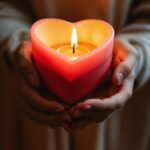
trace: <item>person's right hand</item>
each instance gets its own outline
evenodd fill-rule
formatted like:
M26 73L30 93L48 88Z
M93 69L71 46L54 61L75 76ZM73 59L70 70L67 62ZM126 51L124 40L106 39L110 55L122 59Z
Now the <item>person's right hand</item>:
M138 61L139 55L135 48L131 46L128 42L116 40L114 44L113 56L112 65L112 71L103 84L102 84L93 91L91 98L86 99L81 102L75 106L72 110L72 114L74 122L72 124L71 130L78 130L84 128L89 125L93 123L99 123L105 120L115 111L119 109L123 108L130 99L131 98L134 91L134 84L136 77L135 69L138 63Z
M23 109L22 110L33 120L39 123L43 124L48 125L52 128L57 128L63 126L65 126L68 121L70 121L70 119L68 115L67 116L67 112L62 104L53 100L40 95L38 88L40 84L40 79L32 61L32 50L31 45L29 41L25 41L20 44L20 45L16 50L12 50L13 46L12 45L8 46L7 47L7 53L9 56L10 61L15 71L19 87L20 94L22 99L20 100L22 105L21 105ZM11 40L13 41L13 37Z

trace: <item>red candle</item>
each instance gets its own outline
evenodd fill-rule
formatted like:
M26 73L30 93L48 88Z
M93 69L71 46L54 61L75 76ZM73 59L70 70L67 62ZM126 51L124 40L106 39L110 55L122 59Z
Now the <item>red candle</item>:
M70 23L66 21L58 19L43 19L38 21L32 26L31 31L31 39L33 50L33 59L36 66L44 83L50 91L52 91L56 96L70 104L73 104L83 97L87 95L91 91L104 79L110 68L113 52L113 46L114 32L112 27L107 23L103 21L99 20L86 20L80 21L76 23Z

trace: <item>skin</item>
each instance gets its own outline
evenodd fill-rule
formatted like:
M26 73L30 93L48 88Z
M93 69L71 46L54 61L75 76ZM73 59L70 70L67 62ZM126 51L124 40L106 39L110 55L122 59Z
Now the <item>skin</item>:
M103 84L106 86L102 86L94 92L92 97L89 99L84 100L83 102L75 106L72 110L72 115L75 120L74 124L73 124L70 129L68 126L68 129L75 130L81 129L93 123L100 122L104 121L106 119L110 116L112 112L123 107L128 101L131 97L133 93L133 89L134 83L136 76L134 71L137 63L138 63L138 53L132 46L131 49L127 49L126 46L127 43L122 44L121 42L117 41L116 41L114 45L114 53L112 65L112 75L106 80L108 81Z
M22 98L20 106L21 106L21 113L22 111L24 115L25 114L31 119L41 124L47 125L51 127L52 128L56 128L61 127L64 123L68 123L68 119L66 116L68 113L65 105L54 101L53 97L49 97L40 90L40 78L37 71L34 66L32 62L32 50L31 45L29 41L23 41L22 43L23 36L27 36L24 34L28 34L23 31L19 31L18 33L13 35L9 40L5 49L6 54L8 58L9 62L16 75L19 93L20 94ZM19 46L16 46L15 43L18 43L16 42L20 43Z
M123 107L131 97L133 92L133 87L136 76L134 70L136 66L138 59L138 55L135 49L132 47L128 49L126 47L127 43L123 43L119 41L115 41L114 46L114 54L112 64L112 70L111 74L105 82L92 93L92 97L88 99L84 99L83 101L76 105L71 108L68 106L55 100L53 96L50 97L42 93L40 89L41 84L39 75L32 62L32 50L31 45L29 41L24 41L20 40L20 46L16 49L13 45L13 39L19 38L19 36L13 35L17 37L12 37L10 41L11 41L6 49L7 55L11 63L16 74L19 89L21 95L23 99L21 102L21 111L25 114L31 119L41 124L49 125L52 128L56 128L63 127L67 131L74 131L79 130L93 123L101 122L108 118L112 112Z

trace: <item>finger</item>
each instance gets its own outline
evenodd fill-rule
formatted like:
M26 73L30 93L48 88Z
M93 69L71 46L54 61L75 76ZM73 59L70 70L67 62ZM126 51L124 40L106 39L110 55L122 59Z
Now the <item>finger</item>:
M22 103L22 112L28 116L31 120L33 120L38 123L41 124L50 126L52 128L57 128L61 126L62 125L61 118L60 114L56 114L54 115L53 113L53 115L45 113L40 112L35 109L31 107L27 104L26 103Z
M76 120L80 119L81 121L82 119L83 118L89 120L92 122L100 122L106 119L112 112L112 110L110 111L111 110L107 111L103 110L99 109L99 110L94 109L88 110L83 110L79 109L81 110L76 110L73 115L73 116L75 119ZM77 114L79 115L76 115Z
M87 106L90 107L95 110L105 110L110 111L123 107L128 100L132 95L134 79L135 79L135 75L133 73L131 74L127 77L128 78L124 80L123 85L121 89L118 93L114 95L109 98L106 98L102 100L100 99L90 99L85 101L81 104L80 105L80 109L86 109Z
M113 81L114 85L118 85L117 86L122 84L123 80L132 72L135 67L137 62L138 56L138 54L134 47L133 47L129 44L127 42L123 42L125 43L122 45L123 50L124 48L127 53L127 56L125 60L120 63L119 64L115 70L114 74L113 75Z
M39 93L28 85L23 79L20 79L20 85L21 83L20 87L22 92L22 94L26 102L34 107L39 110L45 112L60 112L64 111L64 107L59 103L55 101L47 99L39 95Z
M17 68L19 71L28 82L30 85L31 86L37 88L39 85L40 81L39 76L32 62L32 51L31 44L28 42L23 42L18 49L17 54L17 60L18 68Z
M108 89L107 93L107 97L106 95L105 98L108 97L110 97L117 93L120 89L120 87L116 86L118 87L114 86L112 86ZM100 96L99 98L101 98ZM103 98L104 98L104 97L103 96Z
M79 104L83 102L80 102L75 105L70 109L70 115L72 115L72 117L75 111L76 111Z
M123 45L120 41L116 41L114 42L113 57L113 64L112 64L114 69L115 68L122 62L126 60L124 59L126 59L128 54L127 55L127 51Z

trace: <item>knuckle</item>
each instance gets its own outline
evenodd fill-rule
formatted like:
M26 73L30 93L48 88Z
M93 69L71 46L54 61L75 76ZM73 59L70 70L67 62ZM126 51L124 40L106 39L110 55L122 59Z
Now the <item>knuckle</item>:
M132 94L132 90L128 90L127 93L128 97L131 97L133 93Z
M124 106L124 104L120 99L116 99L115 105L116 109L120 108Z
M18 55L19 55L23 57L25 57L27 52L27 48L26 50L27 44L28 42L27 41L23 41L18 48Z
M122 72L124 76L125 79L131 72L131 67L127 64L126 60L125 62L121 63L118 69L120 73L121 72Z
M18 57L24 58L25 56L24 49L22 45L23 44L21 44L18 49L17 53Z
M136 75L135 72L132 72L130 75L131 80L132 79L136 79Z
M131 68L126 64L123 65L123 66L126 76L131 72Z
M126 95L127 99L131 98L132 96L132 91L126 91Z
M27 41L23 41L20 46L22 47L20 48L25 48L27 44Z

